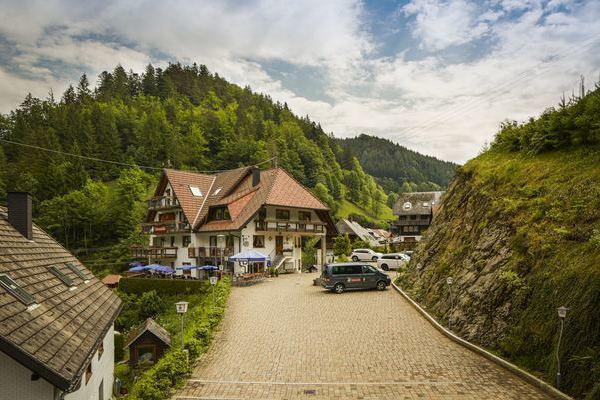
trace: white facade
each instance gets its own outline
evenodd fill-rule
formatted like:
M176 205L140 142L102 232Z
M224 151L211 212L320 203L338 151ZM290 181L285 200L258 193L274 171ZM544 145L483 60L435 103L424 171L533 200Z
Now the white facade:
M200 247L206 253L203 264L223 264L227 269L227 258L242 251L255 250L278 262L276 266L281 271L300 271L302 267L302 237L317 236L323 238L321 250L317 251L319 264L324 259L326 227L314 210L289 208L276 206L264 206L266 212L261 217L261 221L267 229L257 229L259 218L258 213L254 215L246 225L239 230L218 232L155 233L150 236L150 245L163 248L170 248L168 257L163 256L159 257L148 256L147 262L158 262L176 269L176 274L182 275L183 271L176 268L186 265L196 265L200 262L198 257ZM181 210L172 208L164 211L157 210L154 220L155 223L161 222L161 214L175 214L177 223L185 222ZM284 225L288 222L296 228L302 226L300 230L291 230L284 228L277 229L273 224L279 223ZM236 273L251 272L247 268L235 262L232 272ZM277 219L277 210L285 210L289 212L289 219ZM189 274L193 277L198 277L201 272L192 269ZM167 185L165 192L172 193L171 188ZM313 231L316 224L319 231Z
M66 394L61 398L62 393L51 384L42 378L31 380L33 372L0 351L0 400L57 400L62 398L66 400L106 400L111 399L112 395L114 364L114 330L112 326L103 339L103 352L101 356L96 352L92 359L92 373L87 382L85 371L79 389L74 392Z

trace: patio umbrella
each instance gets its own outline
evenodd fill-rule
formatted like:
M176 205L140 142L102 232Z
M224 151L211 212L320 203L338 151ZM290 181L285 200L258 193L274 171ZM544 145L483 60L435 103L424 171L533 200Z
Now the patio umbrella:
M167 274L173 273L176 271L167 266L164 266L160 265L153 269L158 272L169 273Z
M270 256L267 256L255 250L247 250L237 254L233 256L229 257L229 261L234 261L261 262L270 261Z
M137 267L142 266L145 264L141 262L137 262L137 261L135 262L130 262L128 265L132 267Z
M143 266L135 266L131 268L127 271L134 272L141 272L145 270L145 267Z
M210 265L206 265L199 268L199 269L203 270L212 271L220 269L216 266Z
M176 270L185 270L200 269L200 267L191 265L182 265L184 266L180 266L176 267Z

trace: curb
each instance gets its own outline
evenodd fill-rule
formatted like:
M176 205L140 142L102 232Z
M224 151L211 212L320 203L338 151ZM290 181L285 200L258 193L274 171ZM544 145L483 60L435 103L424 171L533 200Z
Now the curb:
M439 331L453 341L497 364L518 376L534 386L540 389L555 399L566 400L573 400L573 398L555 388L549 384L509 362L459 337L442 326L417 303L413 300L392 281L392 285L396 291L402 295L413 307Z

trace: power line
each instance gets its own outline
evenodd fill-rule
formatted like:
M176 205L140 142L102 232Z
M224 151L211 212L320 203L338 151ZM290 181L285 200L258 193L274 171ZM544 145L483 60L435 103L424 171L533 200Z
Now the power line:
M455 109L443 113L427 123L423 125L405 129L396 135L406 137L406 135L414 137L428 129L447 121L468 111L481 104L494 99L509 92L514 86L520 83L524 80L531 80L531 78L538 76L548 71L551 66L561 61L566 57L576 54L595 43L600 37L595 35L578 46L554 55L552 61L548 62L541 62L518 75L515 79L492 88L488 90L486 95L470 102L465 103ZM543 70L536 72L537 67Z
M154 167L127 163L111 160L107 160L95 157L86 156L42 147L23 143L0 138L0 141L11 144L35 149L78 158L97 162L101 162L125 166L144 169L155 170L163 170L163 167ZM214 170L194 171L190 170L189 172L204 173L214 173L231 171L233 169L222 169L220 170ZM276 157L272 157L268 159L252 165L254 166L258 166L276 159ZM243 167L233 168L236 169Z

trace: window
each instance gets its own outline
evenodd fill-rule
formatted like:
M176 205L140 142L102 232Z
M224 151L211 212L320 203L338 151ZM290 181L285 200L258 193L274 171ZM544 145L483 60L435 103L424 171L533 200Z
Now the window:
M86 369L85 376L85 380L86 384L88 383L92 375L92 366L90 361Z
M429 207L429 203L427 202L423 202L423 207Z
M188 247L191 243L191 236L183 236L182 241L182 246L184 247Z
M66 285L70 287L74 286L72 279L67 276L55 266L52 266L47 269Z
M422 220L426 220L430 217L427 215L421 215L420 218Z
M290 210L276 209L276 219L285 220L289 220L290 218Z
M165 196L167 197L171 197L171 188L170 190L169 188L165 190Z
M415 215L411 215L410 218L412 220L416 220L417 218L417 216Z
M362 266L360 265L337 265L332 267L332 274L337 275L347 275L362 274Z
M193 196L198 197L202 197L203 195L202 191L197 187L195 186L189 186L191 192Z
M407 220L407 216L405 215L401 215L399 219L402 220Z
M264 239L265 239L264 235L254 235L253 238L253 247L256 248L264 248L265 246Z
M20 301L27 306L30 306L36 304L36 302L33 296L21 287L6 274L0 274L0 285Z
M363 273L374 273L377 271L372 267L367 265L363 265Z
M259 222L260 221L264 221L266 219L267 213L266 209L267 208L263 207L259 210L258 215Z
M212 195L215 196L219 194L221 192L222 188L223 187L220 187L218 188L214 191Z
M405 202L403 205L403 209L406 210L410 210L412 208L412 204L409 202Z
M98 360L100 360L104 351L104 349L103 342L101 342L98 349Z
M74 273L86 283L90 281L85 277L85 276L82 271L78 268L72 263L66 263L65 265Z
M209 239L209 243L210 247L216 247L217 245L217 236L210 236Z
M217 220L229 220L231 219L229 211L227 207L214 207L216 208L211 208L209 212L209 219L210 221Z
M301 221L311 221L311 212L305 211L299 211L298 214L298 220Z
M172 236L170 238L170 247L175 247L175 238L176 237Z

